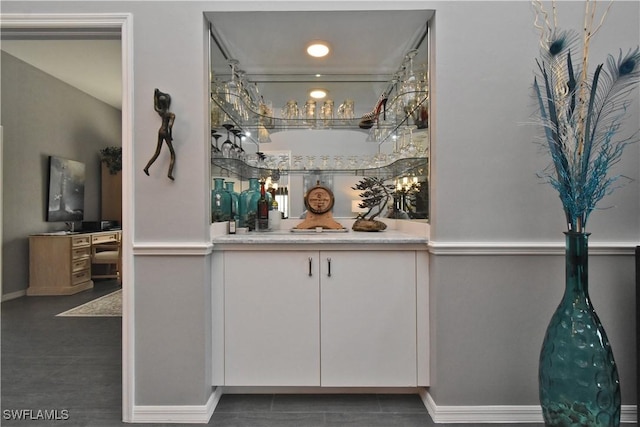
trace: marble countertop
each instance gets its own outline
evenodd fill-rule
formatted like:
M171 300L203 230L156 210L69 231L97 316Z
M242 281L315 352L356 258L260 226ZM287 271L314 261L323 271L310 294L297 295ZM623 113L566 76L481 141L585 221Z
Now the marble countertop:
M426 236L419 236L395 230L388 230L377 232L358 232L351 230L341 232L329 231L316 232L312 230L303 232L293 232L290 230L282 230L262 232L251 232L244 234L237 234L231 235L227 234L214 237L213 244L251 245L270 244L404 244L425 245L429 242Z

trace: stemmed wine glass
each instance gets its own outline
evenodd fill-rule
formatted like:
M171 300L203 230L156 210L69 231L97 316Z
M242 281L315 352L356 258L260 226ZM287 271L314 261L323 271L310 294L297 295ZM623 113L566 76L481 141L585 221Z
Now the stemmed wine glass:
M349 156L348 159L349 168L351 169L355 169L357 166L357 156Z
M397 143L397 148L398 158L402 159L406 157L406 126L405 126L401 129L399 129L400 132L398 136Z
M303 156L299 155L294 155L296 156L293 156L294 161L293 162L293 169L297 169L296 170L305 168L304 167L303 162Z
M390 163L396 162L394 161L398 159L400 153L399 146L399 136L397 132L392 135L393 146L392 151L388 156L388 159Z
M260 168L264 169L267 167L266 162L266 155L262 152L256 152L256 153L258 157L257 167Z
M234 133L234 143L233 148L235 153L235 157L239 159L244 160L246 156L245 151L242 146L242 140L245 136L240 129L235 129L231 131ZM239 140L239 145L237 142L236 138L240 139Z
M306 156L306 162L307 160L306 167L308 169L313 169L314 167L315 156Z
M321 169L328 169L329 165L329 157L328 155L324 155L322 156L321 157Z
M279 160L277 165L277 169L280 171L282 171L288 169L289 163L289 156L287 155L279 155Z
M418 156L419 152L418 146L414 143L413 136L413 127L407 127L408 137L409 135L409 141L407 145L406 146L406 156L409 157L414 157Z
M238 95L236 107L236 111L243 120L248 120L248 115L247 108L251 106L250 100L248 99L249 95L246 89L247 84L246 79L246 72L240 69L236 69L236 74L238 78Z
M232 141L230 139L230 130L234 128L234 125L226 123L222 125L227 131L227 138L223 143L221 148L222 156L226 158L228 158L232 157L232 153L233 145Z
M215 144L213 145L212 146L212 150L213 156L217 157L221 155L221 151L219 147L218 146L218 142L219 138L223 135L218 134L215 130L212 130L212 136L215 140Z
M225 101L229 104L235 108L236 101L239 94L238 89L239 91L236 73L236 69L239 64L239 61L235 59L229 59L227 62L231 69L231 76L229 80L225 84L226 88L225 93Z
M235 158L240 158L241 150L239 145L238 144L237 139L239 135L242 131L241 130L236 128L231 130L234 136L233 141L233 143L231 151L231 156Z
M386 114L386 120L390 123L395 123L398 119L402 120L402 116L404 108L398 85L402 80L403 75L402 71L398 71L394 73L391 79L392 90L390 93L396 92L395 93L393 100L389 105L391 105L394 107L387 109Z
M406 67L404 79L401 86L406 115L409 116L416 107L416 94L418 81L414 73L413 64L413 60L419 51L417 49L413 49L406 54L404 62Z

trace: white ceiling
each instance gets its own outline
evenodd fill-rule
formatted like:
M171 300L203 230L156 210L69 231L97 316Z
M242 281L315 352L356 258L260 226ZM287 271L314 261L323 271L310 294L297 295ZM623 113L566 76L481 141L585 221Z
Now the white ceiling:
M122 103L121 58L121 47L120 40L75 40L29 39L27 40L2 40L0 48L15 57L120 110Z
M223 46L226 56L240 61L240 66L257 85L264 97L279 108L289 99L295 99L304 104L309 87L320 86L329 89L329 98L334 99L337 105L345 98L356 99L356 112L365 112L372 109L378 96L387 86L392 74L398 70L406 53L420 41L433 12L425 10L405 10L401 11L323 11L289 12L209 12L204 14L212 24L212 30ZM76 37L67 40L46 35L35 39L24 37L3 37L0 48L8 53L81 90L121 110L122 94L120 40ZM333 49L328 58L312 59L305 54L306 43L314 39L326 40ZM214 76L228 80L229 67L218 49L212 50ZM424 64L427 59L426 42L422 42L415 64ZM273 81L286 81L277 85Z
M299 105L307 100L309 88L321 87L329 90L329 98L334 100L336 106L346 98L356 99L356 112L362 114L372 109L380 93L387 88L392 75L399 69L407 52L418 45L424 36L432 11L424 10L389 10L383 11L214 12L204 14L212 25L212 33L222 46L222 52L214 45L212 56L214 77L228 81L230 68L226 62L226 58L236 59L251 81L257 83L261 94L277 108L282 107L288 99L296 99ZM331 47L331 53L325 58L320 59L309 57L304 50L311 40L325 40ZM420 52L414 62L416 67L427 62L427 41L420 44Z

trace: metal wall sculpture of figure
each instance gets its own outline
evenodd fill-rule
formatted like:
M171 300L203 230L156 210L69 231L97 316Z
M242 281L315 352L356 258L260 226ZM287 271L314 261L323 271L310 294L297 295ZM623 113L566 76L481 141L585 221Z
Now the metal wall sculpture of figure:
M158 136L156 150L154 154L147 164L144 169L145 174L149 175L148 169L150 167L160 154L163 142L166 142L169 149L171 158L169 167L168 176L171 180L174 180L173 174L173 170L175 162L175 152L172 143L172 129L175 118L175 114L171 113L169 110L171 102L171 97L168 93L164 93L156 88L154 92L154 109L160 116L162 120L161 126L158 132Z

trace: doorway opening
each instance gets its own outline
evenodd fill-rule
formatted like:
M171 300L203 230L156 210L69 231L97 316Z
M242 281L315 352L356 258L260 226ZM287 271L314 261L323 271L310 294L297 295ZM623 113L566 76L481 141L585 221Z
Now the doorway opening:
M133 292L131 288L133 273L132 269L133 203L132 178L133 174L132 157L132 110L133 102L131 86L133 82L132 57L132 18L130 14L0 14L2 38L9 37L16 39L24 39L38 37L42 39L53 38L74 38L78 40L89 40L102 37L119 37L121 52L121 130L122 164L122 280L123 290L122 323L122 420L126 422L131 421L132 416L134 391L133 370L134 352L133 341ZM12 159L2 156L3 166ZM6 136L3 141L6 147Z

